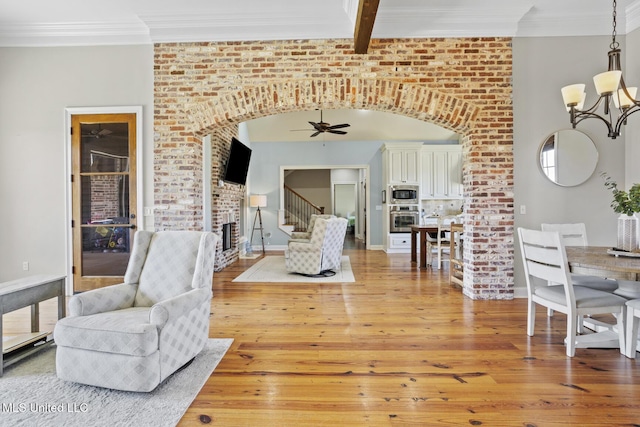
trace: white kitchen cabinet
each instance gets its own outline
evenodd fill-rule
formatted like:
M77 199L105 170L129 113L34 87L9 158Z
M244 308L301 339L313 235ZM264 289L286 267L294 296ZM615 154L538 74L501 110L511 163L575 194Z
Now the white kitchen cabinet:
M421 199L451 199L462 198L462 155L461 146L457 145L449 145L435 146L424 145L421 152L421 168L420 181Z
M389 236L389 249L396 249L405 250L410 249L411 245L411 238L410 233L391 233Z
M386 169L386 182L388 185L401 184L409 184L418 185L420 180L420 152L421 144L385 144L383 151L383 162Z
M449 185L449 189L448 193L450 198L463 199L463 185L462 181L463 177L462 170L462 151L460 146L458 150L448 152L447 161L447 166L448 168L447 172Z

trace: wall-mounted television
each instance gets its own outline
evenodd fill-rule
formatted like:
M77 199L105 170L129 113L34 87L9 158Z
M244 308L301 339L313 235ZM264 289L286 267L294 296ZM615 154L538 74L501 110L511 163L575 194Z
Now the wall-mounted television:
M231 142L230 153L227 160L223 180L228 182L245 185L246 183L250 160L252 150L235 138L234 136Z

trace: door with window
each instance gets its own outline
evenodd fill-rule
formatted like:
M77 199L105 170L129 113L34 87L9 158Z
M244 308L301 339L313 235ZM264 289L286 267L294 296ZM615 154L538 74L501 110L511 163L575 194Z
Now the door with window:
M90 290L122 282L130 254L132 240L137 221L136 202L136 114L80 114L71 116L72 192L73 278L74 292Z

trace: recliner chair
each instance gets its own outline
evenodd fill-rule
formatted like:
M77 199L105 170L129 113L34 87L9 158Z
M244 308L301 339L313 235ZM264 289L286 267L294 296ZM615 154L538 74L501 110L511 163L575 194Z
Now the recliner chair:
M285 253L285 262L287 271L308 275L316 275L335 270L340 268L346 230L348 221L344 218L331 218L329 219L317 218L314 227L310 240L308 242L296 241L290 241L287 249Z
M113 389L142 392L151 391L174 372L195 357L202 349L208 338L213 271L218 238L214 233L190 231L165 231L159 232L137 231L134 238L133 248L123 283L74 295L69 302L69 316L58 321L54 330L54 339L57 346L56 363L57 376L64 380Z

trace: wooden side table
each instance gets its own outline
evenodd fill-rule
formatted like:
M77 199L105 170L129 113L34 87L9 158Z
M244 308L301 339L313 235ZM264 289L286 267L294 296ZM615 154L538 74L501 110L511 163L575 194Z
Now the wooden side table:
M21 348L46 338L52 332L39 332L39 302L58 296L58 319L65 317L66 311L65 290L66 276L44 275L38 275L21 279L0 283L0 341L3 337L2 315L31 305L31 334L20 339L3 342L2 360L0 358L0 376L2 376L4 367L10 365L45 346L34 347L29 350L17 352Z

